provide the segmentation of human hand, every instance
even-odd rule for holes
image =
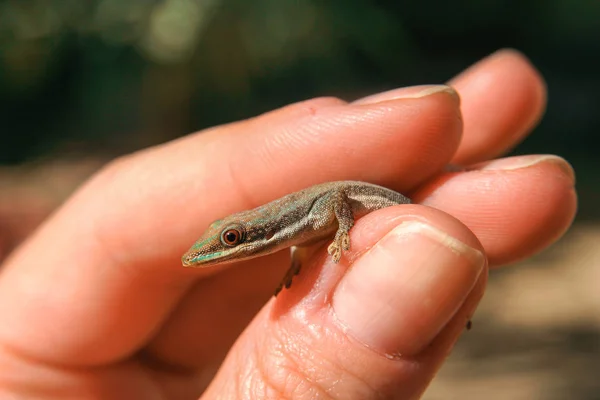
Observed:
[[[203,398],[398,398],[414,398],[423,392],[464,328],[483,293],[489,264],[493,268],[530,256],[551,244],[567,229],[576,210],[573,173],[568,164],[556,156],[526,156],[490,161],[518,143],[538,121],[546,104],[542,79],[518,53],[504,50],[479,63],[451,82],[460,94],[461,101],[445,87],[415,87],[386,92],[349,104],[335,98],[320,98],[298,103],[252,119],[221,126],[116,160],[91,179],[5,262],[0,277],[0,395],[19,398],[180,399]],[[226,268],[188,269],[180,266],[180,256],[211,221],[235,211],[251,208],[291,192],[319,182],[347,179],[369,181],[404,193],[420,204],[392,207],[374,212],[359,220],[351,231],[352,249],[337,265],[332,264],[323,245],[290,288],[275,298],[270,297],[290,262],[286,251]],[[448,163],[469,167],[464,171],[444,172]]]

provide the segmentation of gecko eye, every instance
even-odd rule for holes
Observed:
[[[244,238],[244,230],[240,227],[231,227],[224,230],[221,235],[221,241],[224,245],[232,247],[242,242]]]

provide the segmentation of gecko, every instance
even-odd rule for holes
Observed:
[[[299,248],[329,239],[333,239],[327,250],[334,263],[339,263],[343,252],[350,250],[350,241],[349,232],[356,219],[373,211],[399,204],[410,204],[410,199],[402,194],[378,185],[357,181],[334,181],[320,184],[292,193],[254,209],[233,214],[212,223],[204,233],[182,257],[183,267],[203,267],[240,261],[271,254],[286,248],[291,248],[292,256],[291,265],[275,292],[275,297],[282,289],[291,287],[293,277],[300,272],[302,253]]]

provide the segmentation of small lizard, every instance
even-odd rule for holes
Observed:
[[[335,181],[321,184],[290,194],[254,209],[237,213],[212,223],[206,231],[182,257],[183,267],[203,267],[217,264],[235,262],[266,255],[290,247],[292,251],[292,264],[275,292],[276,296],[282,289],[291,287],[293,277],[299,273],[301,264],[297,246],[307,245],[333,237],[333,241],[327,249],[334,262],[338,263],[344,251],[350,248],[349,231],[354,224],[356,218],[376,210],[395,205],[410,203],[410,199],[401,194],[377,185],[356,181]]]

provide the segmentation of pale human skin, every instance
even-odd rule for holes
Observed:
[[[488,270],[534,255],[557,240],[570,225],[576,210],[573,169],[561,158],[537,155],[498,159],[529,133],[544,112],[546,96],[543,80],[523,56],[513,51],[501,51],[478,63],[451,81],[461,101],[444,86],[396,89],[349,103],[333,98],[319,98],[297,103],[249,120],[221,126],[115,160],[91,179],[4,263],[0,277],[0,398],[173,399],[250,399],[275,398],[306,399],[414,399],[424,392],[482,299]],[[288,251],[227,267],[192,269],[180,267],[181,255],[212,221],[238,210],[251,208],[312,184],[336,180],[360,180],[379,184],[409,195],[417,204],[385,208],[360,219],[350,232],[352,247],[336,266],[326,254],[327,243],[317,248],[291,288],[274,299],[271,295],[289,264]],[[469,167],[461,172],[444,172],[447,164]]]

